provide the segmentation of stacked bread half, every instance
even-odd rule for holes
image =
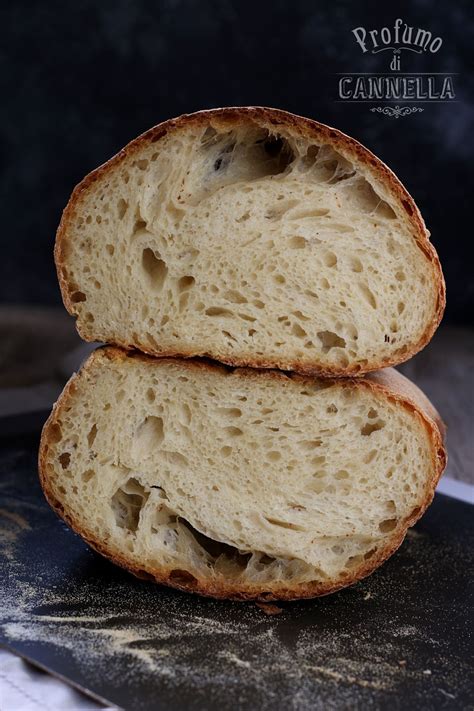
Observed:
[[[440,263],[415,203],[391,171],[367,149],[335,129],[278,110],[248,107],[205,111],[170,120],[142,135],[78,184],[65,210],[58,232],[55,255],[64,302],[84,339],[111,344],[95,352],[67,385],[43,431],[40,452],[40,479],[49,504],[96,550],[141,577],[207,595],[240,599],[294,599],[330,593],[373,572],[398,546],[429,504],[446,461],[441,420],[424,394],[394,370],[372,371],[407,360],[429,342],[441,319],[446,299]]]

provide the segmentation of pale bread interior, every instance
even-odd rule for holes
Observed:
[[[408,519],[426,504],[433,477],[433,452],[429,435],[420,415],[362,381],[321,381],[239,370],[228,372],[221,367],[187,365],[184,361],[108,358],[97,352],[65,398],[43,435],[43,486],[87,539],[99,542],[107,552],[144,571],[170,574],[170,581],[196,580],[202,586],[274,591],[316,581],[326,584],[349,580],[404,533]]]
[[[132,346],[157,354],[208,355],[227,362],[343,372],[350,366],[360,373],[407,358],[436,318],[439,277],[432,262],[416,243],[416,230],[400,198],[387,179],[379,178],[362,162],[339,147],[303,137],[295,128],[266,128],[247,117],[232,130],[213,121],[187,124],[155,142],[147,142],[108,170],[80,195],[72,217],[68,217],[60,265],[83,337]]]

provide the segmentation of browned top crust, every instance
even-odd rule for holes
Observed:
[[[407,361],[430,341],[442,318],[446,302],[445,283],[439,259],[418,208],[410,194],[390,169],[370,151],[354,139],[336,129],[306,118],[278,109],[254,106],[217,108],[184,115],[166,121],[150,129],[132,141],[107,162],[90,173],[76,186],[64,211],[57,231],[55,249],[55,261],[64,305],[70,314],[77,315],[76,307],[71,298],[72,288],[67,275],[66,259],[69,230],[75,218],[77,208],[82,199],[104,175],[147,145],[157,143],[166,136],[190,126],[210,126],[230,129],[250,121],[270,131],[286,129],[307,139],[331,145],[346,158],[363,164],[370,174],[384,185],[400,203],[406,214],[406,222],[419,249],[432,264],[436,288],[438,295],[434,314],[431,321],[417,342],[412,344],[405,353],[394,353],[392,357],[371,363],[363,367],[359,364],[344,366],[321,366],[316,363],[310,367],[299,361],[285,362],[252,355],[236,357],[230,355],[212,354],[227,364],[260,368],[281,368],[309,374],[336,377],[361,374]],[[127,348],[137,347],[151,355],[189,357],[196,354],[154,349],[148,345],[121,342],[117,339],[114,344]],[[92,335],[78,325],[79,334],[87,341],[106,340],[99,334]]]
[[[431,403],[415,385],[395,370],[388,369],[366,377],[334,380],[330,387],[368,388],[380,396],[388,398],[418,417],[423,425],[430,441],[432,454],[431,477],[427,483],[424,498],[388,540],[386,546],[369,559],[337,580],[317,581],[288,587],[281,583],[263,590],[233,581],[208,581],[198,580],[184,571],[175,571],[162,568],[146,569],[137,567],[136,562],[130,560],[123,551],[111,550],[104,541],[98,540],[78,522],[56,497],[54,483],[54,468],[48,454],[50,448],[54,445],[55,435],[62,409],[67,407],[79,381],[89,376],[99,362],[112,361],[125,367],[133,359],[139,359],[154,368],[170,363],[189,370],[203,369],[216,373],[229,370],[225,366],[203,360],[154,359],[138,352],[128,352],[112,347],[103,347],[95,351],[88,359],[79,373],[71,378],[60,397],[43,429],[39,453],[39,468],[40,480],[46,499],[59,516],[91,546],[100,553],[138,577],[174,587],[183,590],[217,598],[226,598],[238,600],[289,600],[307,598],[329,594],[354,583],[370,574],[386,560],[402,543],[408,528],[414,525],[432,501],[437,483],[446,465],[447,455],[443,439],[444,426],[439,415]],[[285,373],[273,370],[263,371],[242,368],[234,371],[235,376],[243,378],[263,378],[281,381],[290,378],[304,384],[311,384],[316,379],[301,375]]]

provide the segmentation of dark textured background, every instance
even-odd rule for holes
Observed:
[[[474,9],[471,0],[443,3],[426,0],[395,3],[323,2],[316,0],[253,0],[126,0],[26,2],[19,0],[5,5],[1,17],[2,39],[0,51],[0,157],[3,167],[0,188],[2,219],[0,274],[0,302],[53,304],[61,302],[52,259],[53,236],[62,210],[75,183],[139,133],[162,120],[184,112],[222,105],[261,104],[287,109],[336,126],[364,143],[394,169],[418,202],[443,263],[448,285],[448,321],[474,323],[474,274],[470,258],[474,152],[473,64]],[[457,103],[425,105],[425,112],[396,120],[369,112],[368,105],[337,103],[337,72],[386,71],[388,52],[375,56],[363,55],[350,30],[362,24],[369,29],[392,24],[397,16],[444,38],[442,50],[431,56],[402,53],[403,70],[456,72]]]

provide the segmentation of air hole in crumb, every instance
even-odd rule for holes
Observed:
[[[155,392],[152,388],[148,388],[146,392],[146,396],[147,402],[152,403],[155,401]]]
[[[291,331],[293,335],[294,335],[299,338],[306,338],[307,334],[305,330],[298,324],[293,324]]]
[[[382,533],[386,533],[392,531],[396,528],[397,524],[397,519],[393,518],[391,519],[387,519],[383,521],[379,524],[379,529]]]
[[[263,141],[263,147],[266,155],[270,157],[271,161],[270,167],[267,166],[265,159],[262,163],[262,165],[265,169],[265,174],[272,175],[283,173],[293,161],[295,157],[294,153],[286,139],[278,136],[272,136],[267,134],[268,137]]]
[[[293,523],[272,518],[265,517],[266,521],[270,524],[281,528],[298,531],[304,531],[305,529],[298,525]]]
[[[114,246],[110,244],[106,244],[106,250],[108,253],[108,254],[112,256],[114,254],[115,250]]]
[[[59,457],[59,461],[61,465],[62,469],[65,469],[69,466],[71,457],[70,453],[64,452]]]
[[[272,450],[268,452],[266,456],[269,461],[277,461],[281,459],[281,454],[278,450]]]
[[[339,336],[335,333],[330,331],[321,331],[316,334],[321,342],[323,353],[327,353],[331,348],[335,347],[339,347],[343,348],[347,345],[345,339]]]
[[[169,576],[169,580],[175,584],[184,586],[189,587],[195,587],[199,581],[192,574],[185,570],[179,569],[175,569],[170,572]]]
[[[212,126],[208,126],[204,132],[201,138],[201,142],[203,145],[208,144],[217,136],[217,132]]]
[[[242,436],[243,432],[240,428],[232,426],[229,426],[224,428],[224,430],[229,437],[235,437]]]
[[[395,212],[388,203],[382,200],[376,208],[376,212],[378,216],[388,219],[395,219],[397,216]]]
[[[182,293],[179,299],[178,309],[179,313],[182,313],[185,309],[186,308],[189,301],[189,294],[186,290],[184,293]]]
[[[316,160],[320,150],[320,146],[312,145],[308,147],[306,154],[303,159],[303,163],[306,168],[309,168],[313,166]]]
[[[227,337],[230,341],[237,342],[237,339],[229,332],[225,330],[222,330],[222,334]],[[250,332],[249,333],[249,335],[252,335]]]
[[[220,451],[222,456],[225,457],[229,457],[232,452],[232,447],[228,446],[223,446]]]
[[[242,416],[242,412],[240,408],[217,408],[217,412],[222,415],[227,417],[234,418],[238,418]]]
[[[205,314],[208,316],[214,317],[219,316],[225,317],[232,316],[232,312],[226,309],[219,307],[211,307],[205,310]]]
[[[87,439],[89,448],[91,448],[95,440],[97,433],[98,429],[96,424],[94,424],[91,428],[87,436]]]
[[[240,304],[248,302],[247,298],[237,291],[233,290],[227,290],[223,295],[224,299],[233,303],[238,303]]]
[[[367,463],[371,463],[374,460],[377,455],[377,450],[373,449],[364,457],[364,463],[369,464]]]
[[[160,292],[162,289],[168,273],[168,269],[165,262],[161,259],[160,255],[149,248],[143,249],[142,258],[142,266],[148,278],[148,285],[156,292]]]
[[[337,255],[332,252],[328,252],[324,255],[323,259],[326,266],[331,268],[337,265]]]
[[[378,420],[377,422],[373,423],[366,423],[361,429],[361,435],[366,436],[370,436],[374,432],[383,429],[386,423],[382,420]]]
[[[409,202],[406,200],[402,200],[403,207],[410,216],[413,214],[413,209]]]
[[[307,246],[307,242],[305,238],[301,236],[293,236],[289,241],[289,247],[293,249],[303,249]]]
[[[194,277],[190,276],[182,276],[178,281],[178,289],[180,292],[188,290],[190,288],[194,285],[195,281]]]
[[[135,222],[133,229],[132,236],[136,235],[135,234],[144,230],[147,228],[147,222],[142,219],[137,219]]]
[[[172,451],[162,451],[161,456],[165,461],[175,466],[183,468],[187,468],[189,465],[189,460],[182,454],[178,452]]]
[[[77,303],[86,301],[87,297],[84,293],[80,291],[75,291],[71,296],[71,300],[73,303]]]
[[[123,487],[118,489],[116,493],[112,496],[111,504],[117,526],[128,530],[133,533],[137,530],[139,523],[140,513],[148,498],[149,494],[139,482],[134,478],[130,478]]]
[[[350,267],[353,272],[358,273],[362,272],[363,271],[363,267],[362,263],[360,259],[356,257],[353,257],[350,261]]]
[[[350,556],[346,562],[345,567],[348,568],[353,568],[362,563],[364,559],[365,558],[361,555],[353,555],[355,556]]]
[[[91,469],[87,470],[82,473],[82,480],[87,483],[89,481],[95,476],[95,471]]]
[[[192,413],[191,409],[187,403],[182,403],[179,407],[179,409],[181,417],[181,421],[186,427],[190,424],[192,417]],[[185,431],[189,432],[189,430]]]
[[[377,304],[376,299],[373,293],[367,285],[359,282],[359,287],[360,291],[367,302],[373,309],[377,309]]]
[[[206,556],[209,564],[213,566],[214,570],[219,574],[223,574],[227,579],[233,577],[239,577],[246,568],[250,560],[258,557],[258,564],[264,564],[271,563],[275,560],[262,553],[242,553],[235,547],[209,537],[197,530],[187,521],[180,516],[178,520],[178,525],[186,530],[188,534],[192,536],[195,542]],[[240,521],[238,527],[241,529]]]
[[[248,322],[254,323],[256,320],[256,318],[245,313],[239,312],[238,315],[240,318]]]
[[[128,202],[122,198],[118,200],[117,206],[117,210],[119,219],[122,220],[128,208]]]
[[[316,440],[302,440],[298,443],[301,449],[305,450],[306,451],[311,451],[311,450],[321,446],[323,440],[319,439],[314,439]]]
[[[52,443],[57,443],[61,441],[62,437],[62,432],[60,427],[59,424],[55,423],[49,428],[49,437]]]
[[[139,426],[136,431],[135,438],[135,445],[142,448],[146,451],[152,448],[160,446],[164,438],[164,430],[163,419],[160,417],[152,416],[148,416]]]
[[[300,320],[305,321],[311,320],[310,319],[310,318],[302,313],[300,310],[297,310],[292,312],[294,316]]]

